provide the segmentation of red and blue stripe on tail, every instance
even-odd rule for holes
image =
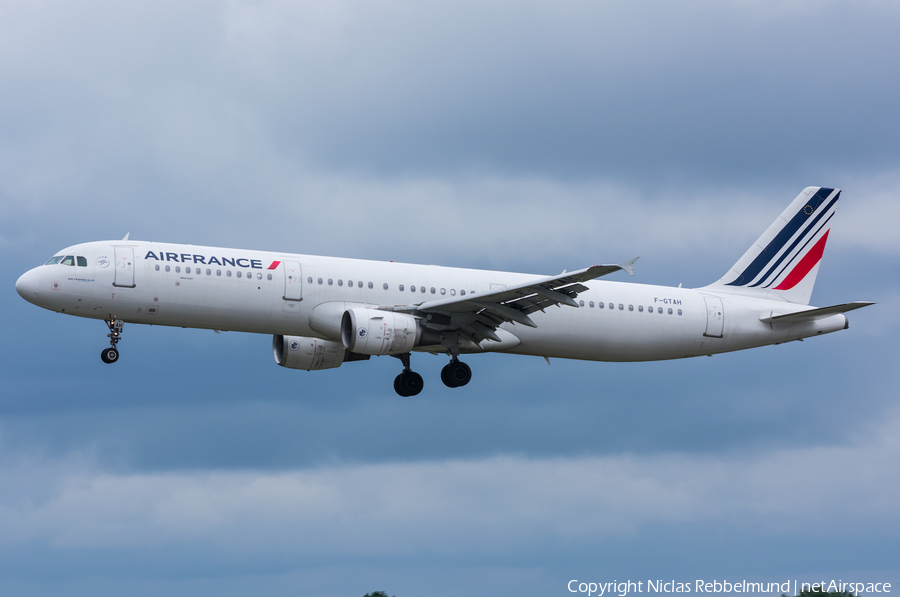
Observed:
[[[725,276],[708,288],[732,293],[777,298],[795,303],[808,304],[841,190],[822,187],[808,187],[800,194],[731,269]]]

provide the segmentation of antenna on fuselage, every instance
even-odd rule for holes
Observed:
[[[129,239],[130,233],[131,232],[127,233],[126,234],[122,240],[125,241],[127,241]]]

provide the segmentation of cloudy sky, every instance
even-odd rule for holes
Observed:
[[[897,335],[900,331],[900,76],[900,7],[890,2],[507,2],[58,2],[3,0],[0,9],[0,302],[5,315],[0,344],[0,593],[14,595],[305,595],[358,597],[378,589],[397,596],[565,595],[568,580],[720,579],[762,581],[842,579],[900,583],[900,413]],[[390,387],[399,363],[387,357],[311,374],[276,367],[269,336],[127,326],[118,365],[100,363],[106,326],[39,310],[14,293],[14,279],[67,245],[131,234],[131,238],[545,273],[641,256],[633,282],[700,286],[719,278],[802,188],[812,185],[845,189],[812,301],[818,305],[873,299],[879,305],[850,315],[850,330],[810,341],[682,362],[633,364],[580,363],[495,355],[469,358],[475,378],[463,391],[436,383],[443,358],[414,356],[428,389],[416,399],[399,399]]]

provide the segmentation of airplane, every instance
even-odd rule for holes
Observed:
[[[25,300],[51,311],[106,321],[110,345],[100,353],[103,363],[116,363],[125,323],[173,326],[273,335],[273,356],[279,366],[310,371],[336,368],[346,363],[388,354],[401,359],[403,370],[394,380],[394,390],[403,397],[421,393],[424,379],[411,369],[411,352],[449,355],[449,362],[441,371],[441,381],[450,388],[466,386],[472,377],[471,368],[458,357],[487,351],[544,357],[616,362],[661,360],[705,356],[804,339],[849,328],[845,313],[875,303],[859,301],[819,308],[808,306],[841,189],[809,187],[805,188],[720,280],[694,290],[597,279],[622,270],[631,276],[636,258],[617,264],[597,265],[552,276],[128,240],[88,242],[63,249],[45,263],[20,276],[15,289]]]

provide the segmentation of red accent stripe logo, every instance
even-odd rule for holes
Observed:
[[[821,259],[830,229],[823,236],[801,260],[782,282],[774,290],[787,290],[791,289],[804,279],[811,270]]]
[[[269,267],[266,269],[271,270],[273,270],[277,268],[281,262],[282,261],[273,261]]]

